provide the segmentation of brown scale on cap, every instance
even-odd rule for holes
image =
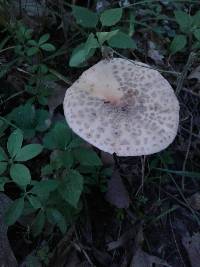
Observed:
[[[87,141],[102,150],[111,153],[115,153],[120,156],[135,156],[152,154],[160,151],[166,148],[174,139],[177,133],[179,118],[179,103],[170,85],[158,71],[151,69],[146,65],[142,63],[134,62],[119,58],[114,58],[110,60],[102,60],[84,72],[76,82],[67,90],[64,101],[64,111],[67,122],[74,132]]]

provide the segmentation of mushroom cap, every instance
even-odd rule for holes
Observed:
[[[119,156],[138,156],[152,154],[160,151],[166,148],[174,139],[177,133],[179,121],[179,104],[172,88],[165,78],[157,71],[152,69],[148,65],[141,63],[127,60],[120,58],[114,58],[110,60],[105,59],[100,61],[87,70],[83,72],[79,78],[71,87],[67,89],[64,101],[64,114],[69,125],[75,133],[91,144],[108,153],[115,153]]]

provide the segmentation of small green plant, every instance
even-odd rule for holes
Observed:
[[[68,226],[78,214],[81,209],[81,205],[80,198],[83,193],[89,193],[92,186],[100,186],[103,192],[106,187],[106,182],[105,177],[109,174],[109,170],[102,168],[102,164],[100,159],[94,151],[83,146],[83,141],[72,133],[66,123],[58,122],[46,133],[43,139],[43,146],[39,144],[29,144],[22,147],[23,137],[22,131],[18,129],[11,133],[7,142],[8,155],[2,147],[0,147],[0,190],[3,191],[5,184],[13,182],[21,189],[20,197],[13,202],[6,214],[6,221],[8,225],[13,224],[20,216],[31,213],[35,213],[35,219],[31,225],[31,229],[34,236],[39,235],[42,231],[45,224],[46,220],[53,226],[57,226],[63,234],[66,231]],[[41,168],[41,179],[37,180],[33,179],[29,168],[23,163],[32,159],[42,153],[43,147],[50,151],[50,162]],[[16,124],[20,124],[16,119]]]
[[[109,9],[104,11],[99,15],[85,8],[77,6],[72,6],[72,13],[76,20],[77,24],[81,26],[86,29],[88,28],[95,32],[88,34],[83,34],[87,37],[85,42],[78,45],[73,51],[70,60],[69,65],[72,67],[77,67],[82,64],[92,56],[93,56],[97,49],[101,50],[103,45],[107,45],[113,48],[126,49],[135,49],[136,45],[134,41],[131,37],[133,31],[128,31],[117,25],[120,21],[123,15],[123,8],[117,8]]]
[[[175,16],[175,20],[179,26],[180,34],[176,34],[170,45],[170,50],[171,54],[174,54],[184,49],[188,43],[193,47],[191,48],[195,50],[199,48],[200,48],[200,11],[197,11],[195,15],[192,16],[184,11],[179,10],[174,12]],[[195,42],[191,43],[191,39],[192,41],[194,37],[194,41]]]
[[[27,29],[23,24],[19,22],[16,26],[14,39],[16,40],[15,53],[19,56],[26,59],[27,61],[32,56],[37,55],[35,54],[40,54],[44,51],[51,52],[56,50],[55,46],[52,44],[48,42],[50,37],[50,35],[49,34],[45,34],[41,36],[38,40],[34,40],[33,37],[33,32],[31,29]]]

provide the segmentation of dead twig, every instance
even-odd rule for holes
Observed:
[[[193,124],[193,118],[192,114],[190,114],[191,118],[190,123],[190,130],[187,149],[185,156],[184,163],[183,161],[182,171],[184,172],[186,167],[187,161],[188,158],[191,145],[192,138]],[[185,188],[185,176],[182,176],[182,190],[186,189]]]
[[[186,265],[185,264],[179,248],[176,238],[172,224],[171,219],[171,214],[169,214],[169,221],[172,233],[173,238],[175,243],[175,245],[177,249],[177,251],[180,257],[180,259],[184,267],[186,267]]]
[[[178,76],[177,82],[176,95],[178,96],[183,87],[183,84],[187,76],[188,71],[194,62],[196,58],[196,53],[192,52],[191,52],[188,58],[187,62],[184,67],[182,72],[181,75]]]

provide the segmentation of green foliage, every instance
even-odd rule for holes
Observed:
[[[170,46],[170,50],[172,54],[174,54],[180,51],[185,47],[187,43],[187,39],[185,35],[176,35],[172,41]]]
[[[49,34],[45,34],[40,37],[38,41],[37,41],[33,39],[32,38],[33,33],[31,29],[27,29],[22,23],[18,23],[16,26],[15,30],[13,29],[15,33],[14,39],[15,38],[17,44],[15,47],[15,53],[19,56],[25,57],[24,58],[24,60],[28,60],[28,58],[38,54],[43,52],[41,51],[46,51],[51,52],[56,50],[55,46],[47,41],[49,40],[50,36]]]
[[[39,233],[40,235],[44,227],[45,223],[45,215],[43,210],[40,210],[37,214],[34,220],[32,228],[33,234],[35,237],[39,235]]]
[[[24,164],[20,164],[16,162],[22,162],[27,161],[37,156],[41,153],[43,149],[42,145],[38,144],[34,144],[26,145],[22,147],[23,139],[23,134],[21,130],[17,129],[17,130],[13,131],[10,135],[7,142],[7,150],[9,155],[6,155],[6,153],[2,147],[0,147],[0,174],[2,174],[6,172],[8,165],[10,168],[9,173],[12,180],[18,185],[22,187],[26,187],[31,181],[31,175],[29,170]],[[1,188],[3,189],[6,180],[1,178],[0,179],[2,179],[1,184],[2,184]]]
[[[191,16],[185,12],[183,11],[175,11],[174,14],[175,14],[175,18],[177,22],[179,25],[180,29],[183,33],[187,33],[190,32],[192,25],[193,21]]]
[[[107,42],[108,45],[114,48],[125,49],[135,49],[136,45],[132,38],[133,31],[129,35],[120,28],[122,27],[116,27],[116,23],[120,23],[123,13],[123,8],[114,8],[103,11],[99,16],[88,9],[82,7],[76,6],[72,6],[72,15],[76,18],[76,22],[84,28],[95,28],[97,33],[92,33],[88,34],[86,41],[80,44],[72,50],[72,54],[69,61],[69,67],[79,67],[86,63],[86,61],[92,57],[98,49],[101,50],[103,44]],[[106,27],[106,31],[103,31],[104,27]],[[131,24],[133,27],[133,20]],[[101,24],[101,27],[97,27]],[[109,29],[107,28],[112,27]]]
[[[136,45],[133,39],[127,34],[123,32],[119,31],[117,33],[109,38],[108,41],[109,46],[114,47],[112,48],[129,49],[135,49],[136,47]]]
[[[12,203],[9,208],[6,212],[5,217],[5,221],[7,225],[11,225],[15,223],[19,218],[22,214],[24,207],[24,198],[22,197],[20,198],[19,198]]]
[[[45,147],[52,150],[55,149],[61,149],[65,150],[68,145],[70,142],[72,137],[71,135],[71,131],[67,125],[66,123],[57,122],[53,127],[45,136],[43,141]]]
[[[63,182],[59,188],[59,192],[65,201],[66,201],[74,207],[76,208],[81,194],[83,189],[83,178],[77,171],[73,170],[72,170],[63,178]]]
[[[13,181],[20,186],[28,186],[26,185],[30,184],[31,179],[31,175],[29,170],[25,165],[21,164],[12,164],[10,170],[10,175]]]
[[[123,12],[122,8],[117,8],[113,9],[110,9],[106,10],[101,14],[100,19],[102,26],[106,26],[109,27],[114,25],[119,22],[122,16],[122,10]]]
[[[70,59],[69,64],[71,67],[75,67],[83,63],[92,56],[95,52],[96,48],[98,48],[100,47],[98,42],[93,33],[91,33],[88,37],[88,38],[85,43],[82,44],[75,48]]]
[[[98,22],[98,18],[97,14],[93,12],[86,8],[78,6],[73,6],[72,9],[72,13],[75,18],[76,18],[76,22],[82,26],[86,28],[95,28]]]
[[[67,225],[65,217],[63,216],[61,212],[56,209],[52,208],[48,208],[46,214],[47,212],[47,220],[52,224],[58,226],[60,230],[63,234],[65,233],[67,229]]]
[[[175,35],[170,46],[170,51],[173,55],[174,54],[183,50],[186,46],[188,42],[188,39],[191,39],[191,37],[195,37],[196,39],[193,45],[193,49],[199,48],[200,44],[200,11],[198,11],[192,16],[184,11],[179,10],[174,12],[175,18],[176,21],[179,26],[180,30],[183,34],[179,34]]]
[[[23,130],[25,140],[31,138],[35,135],[37,131],[42,132],[48,129],[50,125],[49,117],[50,117],[48,112],[46,110],[42,109],[36,109],[34,105],[32,105],[28,103],[15,108],[14,108],[10,114],[8,116],[9,119],[15,123],[19,128]]]
[[[100,159],[96,153],[92,150],[84,148],[78,148],[73,151],[73,152],[75,159],[78,160],[81,165],[90,166],[101,166],[102,164]]]
[[[7,148],[9,155],[13,158],[20,150],[22,145],[23,139],[23,135],[21,131],[21,130],[18,129],[16,130],[9,136],[7,144]]]
[[[16,155],[15,160],[18,161],[26,161],[31,159],[35,157],[41,153],[43,148],[40,144],[30,144],[28,145],[27,145],[22,148],[21,149]]]
[[[180,10],[173,13],[175,4],[170,5],[169,14],[163,14],[164,5],[155,2],[152,6],[144,3],[143,8],[136,10],[134,6],[130,8],[119,8],[115,2],[102,11],[94,12],[87,8],[83,7],[67,5],[72,9],[70,20],[66,28],[63,22],[57,27],[58,31],[51,35],[43,29],[31,29],[19,22],[8,23],[8,27],[2,31],[3,36],[0,46],[2,57],[2,62],[0,66],[0,78],[6,77],[5,84],[14,76],[13,88],[8,90],[0,89],[0,108],[2,112],[0,120],[0,191],[5,191],[7,195],[12,190],[11,198],[15,199],[6,213],[5,219],[8,225],[14,224],[19,218],[30,214],[33,219],[27,226],[27,231],[31,230],[30,239],[37,237],[44,233],[45,238],[54,237],[54,230],[59,230],[61,234],[65,234],[69,227],[78,217],[85,204],[83,196],[91,193],[96,186],[103,194],[107,191],[108,178],[112,175],[113,167],[104,167],[99,154],[96,150],[85,145],[84,141],[74,134],[63,119],[62,111],[55,115],[50,109],[50,104],[53,95],[57,101],[57,93],[61,105],[62,97],[57,92],[58,78],[60,85],[67,89],[71,82],[80,74],[81,70],[74,71],[67,66],[66,60],[69,60],[69,67],[83,67],[87,66],[88,61],[95,62],[101,58],[101,53],[105,46],[111,52],[141,59],[149,58],[149,50],[156,57],[163,57],[171,55],[175,58],[178,51],[185,59],[185,51],[189,48],[198,52],[200,45],[200,10],[192,15]],[[159,186],[166,182],[168,174],[199,179],[199,172],[176,171],[174,157],[170,151],[165,151],[149,158],[148,176],[144,178],[144,182],[151,183],[160,181]],[[135,199],[133,210],[138,210],[139,215],[144,219],[146,215],[142,210],[149,200],[146,196],[140,195],[140,188]],[[33,266],[39,265],[36,259],[40,258],[44,263],[48,264],[49,246],[40,249],[33,258]],[[122,221],[126,216],[126,211],[118,210],[118,216]],[[64,78],[65,73],[72,75],[72,80]],[[60,37],[52,43],[51,38],[56,36]],[[146,47],[151,41],[155,47]],[[65,34],[66,40],[62,39],[62,29]],[[162,69],[167,69],[167,64],[162,64]],[[15,88],[15,77],[19,82]],[[61,48],[56,50],[55,44]],[[169,62],[167,57],[163,63]],[[137,50],[132,55],[133,49]],[[51,25],[47,23],[48,29]],[[65,40],[67,46],[63,45]],[[9,103],[14,104],[13,108]]]

